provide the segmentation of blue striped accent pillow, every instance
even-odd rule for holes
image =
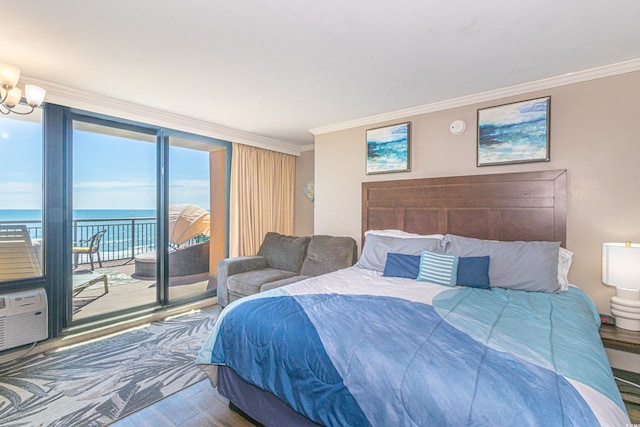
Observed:
[[[422,249],[421,253],[419,274],[416,280],[428,282],[445,286],[455,286],[457,282],[457,275],[459,256],[433,253]]]

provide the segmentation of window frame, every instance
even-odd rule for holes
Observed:
[[[44,103],[42,107],[43,185],[42,223],[43,227],[44,263],[43,276],[0,282],[0,294],[39,288],[43,288],[47,291],[49,337],[54,338],[69,332],[78,332],[119,322],[139,316],[141,311],[152,312],[191,303],[215,295],[215,291],[184,298],[169,300],[168,295],[168,247],[167,243],[169,182],[167,172],[169,165],[169,137],[185,138],[224,146],[226,151],[225,198],[226,210],[225,251],[228,255],[229,221],[229,194],[232,142],[160,126],[54,104]],[[157,149],[156,164],[158,226],[156,240],[158,248],[163,248],[157,264],[157,275],[158,281],[156,302],[147,306],[140,306],[72,322],[72,287],[66,278],[71,277],[72,263],[71,249],[72,245],[72,200],[73,124],[75,120],[149,134],[156,136]]]

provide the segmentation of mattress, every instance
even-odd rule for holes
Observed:
[[[276,396],[299,414],[322,425],[374,425],[379,426],[456,425],[626,425],[629,421],[598,334],[599,316],[593,303],[584,292],[574,286],[562,294],[553,294],[502,289],[451,288],[408,279],[383,277],[380,272],[353,267],[238,300],[225,308],[195,362],[209,372],[218,365],[228,366],[244,381]]]

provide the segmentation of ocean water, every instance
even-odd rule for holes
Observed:
[[[136,218],[156,217],[156,210],[97,210],[92,209],[88,210],[74,210],[73,219],[103,219]],[[0,209],[0,222],[5,221],[41,221],[42,217],[42,210],[10,209]]]

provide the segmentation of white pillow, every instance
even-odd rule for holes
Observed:
[[[561,291],[563,292],[568,290],[569,286],[568,275],[572,262],[573,252],[570,251],[562,247],[559,248],[558,269],[558,281],[561,286]]]
[[[413,236],[406,236],[402,237],[383,235],[371,234],[366,237],[361,256],[356,266],[362,268],[383,272],[384,270],[388,253],[394,253],[412,255],[420,255],[422,248],[432,252],[437,252],[440,245],[440,239],[422,236],[417,237]]]
[[[440,234],[422,235],[414,233],[410,233],[402,230],[390,229],[386,229],[384,230],[369,230],[365,232],[365,237],[369,235],[375,235],[388,237],[405,238],[425,238],[442,239],[444,236]]]

